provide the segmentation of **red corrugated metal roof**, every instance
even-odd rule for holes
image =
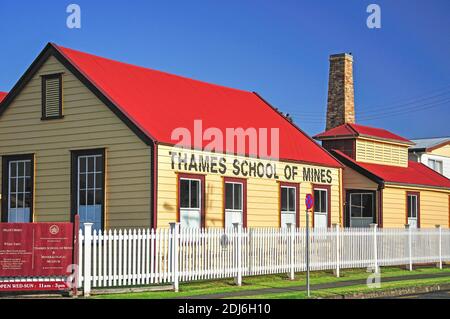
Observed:
[[[339,160],[340,158],[344,163],[349,162],[354,165],[358,166],[376,176],[386,182],[413,185],[421,185],[426,186],[450,188],[450,180],[421,163],[410,161],[409,160],[408,167],[401,167],[366,163],[358,162],[338,150],[334,150],[332,151],[337,154]]]
[[[393,133],[384,129],[377,128],[356,124],[347,123],[342,125],[319,134],[313,137],[319,139],[338,137],[352,137],[363,136],[383,139],[413,144],[411,141]]]
[[[0,92],[0,102],[2,102],[2,101],[6,96],[8,93],[6,92]]]
[[[204,130],[211,127],[220,129],[224,135],[227,128],[269,128],[279,128],[280,140],[280,159],[299,161],[329,166],[341,167],[340,163],[312,139],[292,124],[254,93],[207,83],[141,67],[115,61],[55,45],[52,45],[73,65],[123,112],[129,119],[145,133],[160,143],[175,144],[171,137],[173,130],[177,128],[187,128],[190,132],[194,132],[194,120],[202,120]],[[211,141],[202,141],[202,147],[207,146]],[[235,152],[235,149],[226,149],[227,152]]]

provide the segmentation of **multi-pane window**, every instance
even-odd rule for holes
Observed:
[[[328,211],[328,197],[327,190],[323,189],[315,189],[314,192],[314,211],[317,213],[327,213]]]
[[[104,175],[103,154],[93,154],[91,155],[81,155],[77,157],[77,166],[78,196],[77,200],[78,206],[78,213],[80,217],[80,223],[84,223],[88,222],[93,223],[93,228],[99,230],[102,228],[102,222],[104,199]]]
[[[31,222],[32,216],[33,186],[32,173],[32,162],[31,158],[26,160],[12,160],[8,161],[8,209],[7,222],[14,223],[20,223]]]
[[[225,200],[226,210],[232,210],[241,211],[243,208],[243,185],[240,183],[236,183],[226,182],[225,185]]]
[[[437,172],[441,174],[443,174],[443,162],[441,160],[429,159],[428,160],[428,166]]]
[[[290,187],[282,186],[281,189],[281,211],[284,212],[291,212],[295,213],[296,211],[296,188],[294,187]]]
[[[413,219],[417,218],[418,210],[418,196],[416,195],[412,195],[408,194],[407,199],[407,204],[408,218],[413,218]]]
[[[281,213],[280,217],[281,227],[298,227],[297,210],[297,187],[293,186],[281,185],[280,188],[280,205]]]
[[[183,208],[196,209],[200,209],[200,181],[192,179],[180,179],[180,207]]]
[[[179,199],[180,207],[179,214],[180,222],[182,227],[198,228],[202,227],[202,207],[201,203],[202,201],[201,197],[202,185],[201,186],[202,181],[201,179],[187,178],[180,178],[179,183]]]
[[[371,193],[351,193],[350,196],[350,210],[352,218],[374,218],[374,195]]]

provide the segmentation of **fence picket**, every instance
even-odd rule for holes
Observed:
[[[177,271],[180,282],[236,277],[240,273],[244,276],[271,274],[305,270],[305,229],[271,228],[242,229],[240,240],[236,228],[219,229],[215,228],[186,229],[181,227],[178,234],[178,266]],[[311,229],[311,270],[337,270],[337,276],[342,269],[380,266],[409,265],[416,263],[434,263],[438,265],[450,261],[450,230],[441,228],[431,229],[386,229],[336,228]],[[90,286],[94,288],[128,286],[168,283],[174,280],[173,258],[174,234],[170,229],[122,230],[93,231],[90,235],[91,249],[90,266],[85,265],[86,236],[80,228],[79,243],[79,262],[78,285],[81,287],[86,284],[84,275],[88,267],[90,271]],[[238,255],[240,251],[241,268],[238,268]]]

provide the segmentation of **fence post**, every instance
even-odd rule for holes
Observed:
[[[437,265],[438,268],[441,269],[442,269],[443,265],[442,260],[442,230],[441,225],[436,225],[436,227],[438,230],[439,241],[438,243],[439,261]]]
[[[340,277],[340,225],[338,224],[334,224],[335,228],[336,244],[336,266],[335,273],[336,277]]]
[[[409,224],[405,224],[405,228],[408,232],[408,267],[409,271],[412,271],[413,269],[412,256],[412,230]]]
[[[171,252],[172,268],[171,270],[173,278],[173,289],[175,292],[179,292],[179,276],[178,261],[179,239],[179,223],[169,223],[170,227],[171,235],[169,238],[171,239],[171,244],[170,246],[172,251]]]
[[[295,280],[295,276],[294,253],[295,232],[295,228],[293,224],[289,223],[288,226],[290,230],[290,242],[289,246],[290,264],[290,272],[289,276],[290,280]]]
[[[92,229],[93,223],[84,223],[84,272],[83,289],[84,297],[89,297],[91,290],[91,259],[92,237]]]
[[[370,226],[373,230],[373,239],[374,261],[374,269],[375,273],[379,273],[378,259],[377,248],[377,224],[370,224]]]
[[[255,256],[253,249],[253,230],[254,229],[250,228],[248,230],[248,246],[247,250],[249,253],[249,266],[248,264],[249,270],[249,274],[252,275],[254,267],[253,268],[254,260],[254,254]]]
[[[236,255],[237,269],[237,277],[235,278],[235,282],[237,286],[242,286],[242,234],[242,227],[240,223],[234,223],[235,234],[237,235],[237,240],[235,241],[237,246],[235,249],[237,256]]]

